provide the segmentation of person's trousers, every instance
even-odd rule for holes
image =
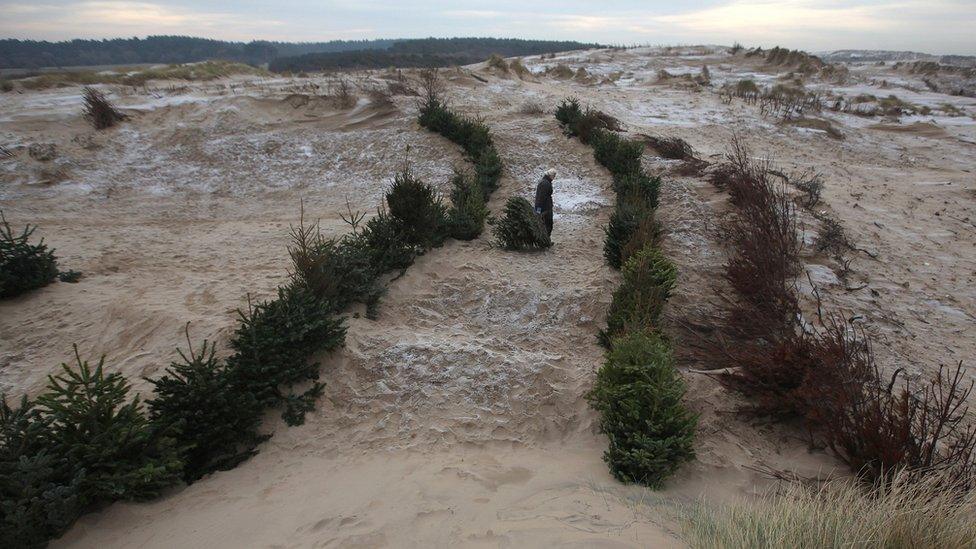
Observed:
[[[543,212],[542,216],[549,236],[551,236],[552,231],[553,227],[553,210],[548,210],[550,211]]]

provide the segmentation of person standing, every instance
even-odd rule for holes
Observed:
[[[539,181],[536,188],[535,203],[535,212],[542,216],[544,222],[549,235],[551,236],[553,225],[553,202],[552,198],[553,188],[553,182],[556,176],[556,170],[549,168]]]

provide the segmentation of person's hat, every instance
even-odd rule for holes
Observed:
[[[556,176],[556,170],[551,168],[545,172],[545,175],[549,177],[550,179],[554,179]]]

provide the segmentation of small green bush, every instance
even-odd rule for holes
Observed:
[[[231,469],[257,453],[255,447],[269,437],[258,432],[264,409],[250,390],[237,383],[225,364],[215,358],[215,346],[204,341],[201,350],[195,354],[191,344],[188,350],[189,356],[179,352],[182,362],[173,362],[162,377],[148,380],[154,385],[154,398],[148,401],[150,420],[165,430],[176,433],[178,444],[182,448],[184,461],[183,478],[186,483],[191,483],[212,472]]]
[[[50,376],[46,392],[37,398],[39,413],[48,426],[43,447],[73,468],[69,478],[78,478],[83,469],[83,474],[78,483],[79,504],[83,507],[121,500],[143,500],[157,497],[164,488],[173,484],[180,478],[183,466],[178,448],[168,432],[151,423],[144,414],[138,396],[127,402],[130,384],[118,373],[104,374],[104,358],[92,369],[74,349],[78,367],[74,369],[62,363],[62,374]]]
[[[555,114],[556,119],[565,126],[573,126],[577,121],[583,117],[583,112],[578,98],[566,98],[557,107]]]
[[[389,214],[393,219],[399,222],[402,233],[407,242],[424,249],[441,245],[446,237],[447,227],[447,211],[434,188],[414,176],[408,168],[395,175],[393,183],[386,194],[386,198]]]
[[[596,384],[587,397],[592,407],[600,413],[600,429],[609,438],[609,446],[604,456],[614,477],[623,482],[639,483],[656,489],[685,462],[694,458],[693,439],[698,417],[683,405],[682,400],[686,389],[683,381],[674,367],[670,345],[657,334],[631,333],[614,341],[603,365],[597,375]]]
[[[604,247],[603,251],[607,264],[614,269],[620,269],[623,262],[623,248],[631,239],[636,232],[646,211],[638,205],[628,204],[618,206],[611,214],[605,232]]]
[[[631,234],[630,239],[620,250],[620,256],[621,264],[625,264],[633,255],[648,247],[657,247],[660,241],[662,230],[661,226],[654,217],[654,211],[650,210],[641,219],[635,231]]]
[[[594,109],[588,108],[584,111],[580,107],[579,101],[575,98],[570,98],[563,101],[556,109],[556,118],[562,124],[567,135],[578,137],[583,144],[591,144],[603,134],[609,131],[621,131],[619,120],[607,114]],[[585,69],[582,74],[585,74]]]
[[[617,199],[618,206],[627,203],[639,202],[645,209],[655,209],[658,205],[661,181],[659,177],[648,175],[641,170],[637,171],[615,174],[613,180],[613,184]]]
[[[494,146],[490,146],[482,150],[475,161],[475,173],[477,181],[483,192],[486,201],[495,190],[497,190],[503,167],[501,159],[497,151]]]
[[[10,408],[5,399],[0,399],[0,537],[9,547],[44,547],[48,540],[59,536],[70,526],[81,512],[79,492],[84,475],[84,469],[71,467],[61,455],[52,454],[48,447],[51,443],[49,430],[50,422],[33,403],[23,396],[19,409]]]
[[[460,145],[471,159],[477,159],[484,149],[493,146],[490,130],[483,121],[462,116],[451,111],[439,99],[433,98],[421,105],[419,121],[422,126],[430,130],[443,135],[450,140]]]
[[[333,315],[330,307],[307,289],[293,285],[287,288],[279,288],[277,299],[249,306],[247,311],[239,311],[241,322],[229,343],[235,354],[228,359],[228,366],[234,378],[232,382],[246,388],[253,393],[260,404],[267,407],[284,407],[283,417],[289,425],[303,424],[305,412],[310,410],[324,387],[318,380],[318,363],[310,362],[312,355],[321,351],[331,351],[343,345],[345,334],[343,320]],[[288,392],[294,384],[311,382],[312,386],[300,394]]]
[[[402,227],[402,222],[394,218],[386,210],[380,210],[376,215],[367,221],[357,241],[361,243],[357,248],[367,250],[370,264],[376,276],[395,270],[404,270],[412,264],[415,258],[421,251],[409,242]]]
[[[612,339],[626,332],[643,331],[653,331],[658,327],[659,319],[676,281],[676,268],[660,251],[652,247],[646,247],[629,258],[622,268],[623,282],[615,291],[607,315],[607,327],[600,335],[601,343],[608,347]]]
[[[411,245],[405,243],[397,222],[381,212],[380,219],[368,221],[362,233],[354,232],[338,238],[326,239],[321,235],[317,224],[305,224],[304,215],[299,225],[291,228],[292,245],[287,249],[292,260],[291,287],[309,291],[334,313],[342,312],[346,307],[355,302],[366,303],[369,311],[374,309],[382,292],[377,283],[378,277],[391,265],[412,262],[414,253]]]
[[[596,160],[614,174],[635,174],[641,170],[641,157],[643,153],[643,144],[635,140],[627,140],[612,132],[604,131],[594,132],[591,142]]]
[[[484,193],[476,180],[472,180],[460,172],[456,172],[452,181],[452,190],[451,195],[452,207],[449,212],[450,237],[461,240],[472,240],[480,236],[489,213],[485,204]]]
[[[28,241],[36,228],[28,225],[19,235],[15,235],[10,225],[0,211],[0,298],[12,297],[49,284],[58,276],[58,269],[53,250],[49,250],[42,239],[36,244],[32,244]]]
[[[618,270],[630,254],[625,254],[624,249],[637,232],[645,218],[653,218],[658,199],[660,178],[647,176],[642,170],[631,173],[614,175],[614,186],[617,196],[617,207],[611,215],[608,225],[605,229],[604,256],[609,266]]]
[[[545,226],[540,216],[536,214],[532,206],[524,197],[511,197],[506,204],[502,218],[495,223],[494,234],[497,244],[508,250],[531,250],[544,249],[550,247],[552,243],[549,237]]]

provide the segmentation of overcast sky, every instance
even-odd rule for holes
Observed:
[[[613,44],[730,44],[736,41],[748,46],[783,46],[818,51],[842,49],[914,50],[935,53],[976,54],[976,0],[653,0],[597,1],[563,0],[424,1],[280,0],[269,2],[246,0],[171,0],[127,1],[105,0],[0,0],[0,38],[47,39],[141,37],[152,34],[176,34],[235,40],[325,41],[335,39],[483,36],[581,40]]]

